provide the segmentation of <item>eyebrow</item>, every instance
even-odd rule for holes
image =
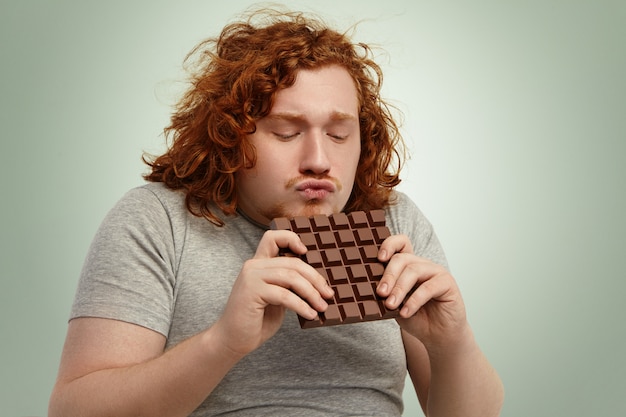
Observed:
[[[266,116],[267,119],[276,120],[283,120],[295,122],[303,122],[307,120],[306,115],[298,113],[284,112],[278,113],[272,113]],[[355,115],[339,111],[333,111],[330,115],[330,119],[333,121],[356,120],[358,119]]]

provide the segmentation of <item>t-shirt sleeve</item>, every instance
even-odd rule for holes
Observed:
[[[141,187],[129,191],[108,213],[99,228],[89,249],[81,274],[71,313],[70,319],[81,317],[95,317],[119,320],[139,325],[156,331],[167,337],[170,323],[174,294],[176,255],[172,227],[167,211],[156,196],[148,189]]]
[[[413,201],[405,194],[398,192],[396,194],[397,199],[396,204],[390,206],[389,213],[389,225],[390,229],[393,234],[403,234],[407,235],[412,243],[415,254],[448,268],[448,263],[443,249],[431,223]]]

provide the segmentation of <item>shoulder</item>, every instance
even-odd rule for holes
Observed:
[[[391,202],[386,209],[388,225],[393,233],[402,233],[407,234],[414,229],[418,229],[427,232],[432,232],[432,226],[424,214],[410,197],[404,193],[399,191],[394,191]]]
[[[431,223],[413,200],[407,195],[398,191],[394,191],[393,199],[390,204],[386,209],[387,224],[392,234],[403,234],[409,237],[413,245],[416,254],[432,260],[437,263],[447,266],[447,261],[444,253],[437,236]]]
[[[131,202],[155,205],[160,205],[166,208],[177,208],[184,205],[185,196],[183,192],[170,189],[162,183],[148,183],[132,189],[128,191],[122,199]]]
[[[171,238],[172,234],[176,237],[186,229],[189,220],[184,201],[184,194],[170,190],[161,184],[149,183],[129,190],[121,197],[107,213],[98,230],[98,235],[108,238],[118,238],[129,237],[136,240],[145,240],[151,237]]]
[[[161,214],[171,218],[182,217],[186,216],[185,198],[182,192],[169,189],[161,183],[148,183],[131,189],[124,194],[112,209],[112,213],[122,214],[133,218],[148,217],[157,217]]]

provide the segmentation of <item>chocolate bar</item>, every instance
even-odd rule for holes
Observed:
[[[270,228],[274,230],[291,230],[297,234],[308,250],[301,258],[316,269],[328,282],[335,292],[333,299],[327,300],[329,306],[325,312],[319,314],[317,319],[310,320],[298,315],[301,329],[394,318],[398,316],[399,310],[388,310],[383,303],[384,299],[377,295],[376,289],[386,266],[377,259],[378,250],[384,239],[391,235],[385,223],[385,211],[379,210],[348,212],[329,215],[301,216],[290,218],[282,217],[271,220]],[[298,256],[287,250],[281,250],[280,256]]]

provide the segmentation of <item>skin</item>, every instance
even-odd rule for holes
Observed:
[[[307,250],[295,233],[269,230],[263,235],[253,258],[245,262],[235,282],[222,316],[214,325],[165,352],[165,338],[152,330],[124,322],[95,318],[74,319],[70,322],[57,380],[50,402],[49,416],[187,416],[206,398],[234,365],[276,333],[288,309],[311,319],[324,310],[333,291],[316,271],[298,258],[278,256],[280,248],[289,248],[300,255]],[[280,92],[270,115],[258,122],[257,131],[249,137],[257,151],[257,165],[237,176],[240,207],[254,221],[267,224],[274,216],[338,212],[346,205],[353,184],[360,147],[360,138],[357,121],[358,101],[355,87],[347,72],[342,67],[332,66],[312,71],[300,71],[294,85]],[[456,283],[447,270],[415,255],[407,236],[390,236],[381,246],[378,259],[388,263],[378,291],[385,298],[388,308],[395,308],[404,300],[399,320],[405,346],[408,368],[418,396],[427,416],[498,416],[503,396],[501,382],[477,346],[466,319],[464,305]],[[419,288],[406,300],[409,289],[419,283]]]
[[[349,198],[360,154],[359,105],[355,86],[348,72],[336,65],[315,71],[301,71],[292,87],[279,92],[270,114],[256,123],[256,132],[248,137],[256,150],[257,162],[254,168],[240,172],[237,178],[239,208],[256,221],[267,225],[275,216],[291,217],[297,215],[330,214],[342,210]]]

